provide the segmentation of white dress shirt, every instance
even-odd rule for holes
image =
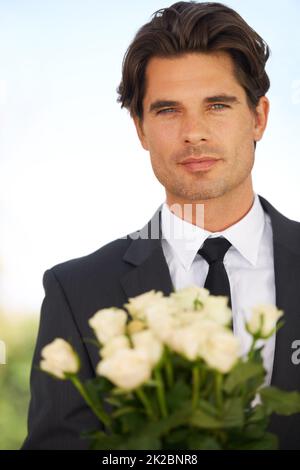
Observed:
[[[230,282],[234,333],[240,338],[242,347],[242,355],[247,352],[251,343],[251,337],[244,328],[245,320],[251,313],[251,308],[259,304],[275,304],[276,299],[273,251],[273,235],[270,217],[264,211],[257,195],[255,195],[254,202],[249,212],[237,223],[222,231],[213,233],[205,230],[184,220],[173,213],[165,202],[162,208],[162,247],[169,269],[174,289],[180,289],[191,285],[204,286],[209,267],[208,263],[197,253],[207,238],[224,236],[232,245],[224,256],[224,264]],[[266,384],[270,383],[273,365],[275,345],[275,334],[265,342],[263,353],[264,364],[267,371]]]

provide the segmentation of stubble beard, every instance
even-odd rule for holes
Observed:
[[[185,182],[176,175],[172,177],[164,172],[158,171],[154,168],[153,169],[155,174],[160,183],[165,187],[167,193],[171,194],[175,198],[173,199],[183,200],[187,202],[203,201],[221,197],[228,192],[231,188],[230,182],[223,178],[217,180],[205,181],[205,174],[202,179],[200,174],[195,173],[194,182],[190,183],[186,180]]]
[[[176,174],[171,177],[169,173],[158,168],[152,167],[155,175],[159,181],[165,188],[166,192],[171,195],[172,199],[186,202],[186,203],[199,201],[203,201],[222,197],[236,188],[242,185],[249,176],[253,165],[248,165],[250,166],[241,169],[240,173],[236,174],[234,178],[232,174],[228,175],[224,174],[218,178],[208,180],[205,174],[201,175],[200,172],[194,173],[192,178],[183,178]]]

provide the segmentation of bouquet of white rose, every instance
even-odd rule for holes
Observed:
[[[91,449],[200,449],[277,449],[277,437],[267,431],[270,415],[274,412],[278,414],[289,415],[300,411],[300,393],[283,391],[271,386],[264,386],[266,372],[263,364],[261,347],[258,341],[268,339],[280,325],[276,325],[283,312],[271,305],[261,305],[253,309],[252,315],[245,325],[252,338],[252,344],[247,354],[242,355],[238,338],[234,336],[231,328],[232,314],[228,306],[226,297],[210,295],[206,289],[194,286],[173,292],[168,298],[160,292],[151,291],[130,299],[124,310],[112,307],[98,311],[88,322],[96,334],[100,355],[96,377],[83,384],[79,377],[80,360],[70,344],[62,339],[56,339],[42,350],[41,369],[60,379],[70,379],[102,424],[101,430],[93,430],[83,436],[90,439]],[[106,404],[111,408],[109,413]]]

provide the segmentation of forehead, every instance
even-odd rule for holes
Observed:
[[[171,93],[189,93],[197,91],[205,93],[224,92],[233,92],[237,93],[241,96],[245,94],[234,73],[234,64],[232,59],[228,53],[222,52],[217,53],[191,53],[177,57],[166,58],[158,57],[154,57],[149,60],[146,70],[146,79],[145,100],[157,98],[157,94],[169,95]]]

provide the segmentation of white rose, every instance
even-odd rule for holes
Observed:
[[[246,324],[247,330],[253,335],[258,335],[262,338],[267,338],[275,332],[277,320],[283,315],[283,311],[276,308],[276,306],[269,304],[262,304],[257,306],[252,309],[252,315],[250,319]]]
[[[144,317],[147,323],[148,318],[153,314],[157,313],[161,315],[170,314],[174,314],[181,310],[178,306],[177,302],[172,298],[170,297],[165,297],[158,299],[155,301],[146,306],[144,310]]]
[[[170,344],[171,338],[175,330],[182,327],[194,325],[203,320],[202,312],[192,310],[190,311],[174,310],[172,304],[163,304],[161,308],[157,308],[149,309],[147,313],[147,320],[148,326],[153,332],[162,342],[166,344]]]
[[[149,328],[160,341],[165,342],[167,341],[176,325],[176,321],[174,316],[168,313],[158,310],[153,309],[153,311],[149,312],[147,316],[147,323]]]
[[[193,310],[190,311],[186,310],[184,311],[180,311],[176,313],[173,315],[174,321],[176,328],[179,327],[188,326],[192,325],[201,321],[205,318],[202,314],[202,312],[201,312]]]
[[[192,361],[196,359],[198,355],[199,346],[199,342],[198,331],[192,326],[186,326],[181,328],[175,329],[171,335],[168,341],[168,345],[170,349],[184,356],[189,360]]]
[[[96,312],[94,316],[89,320],[89,324],[94,331],[96,336],[101,344],[104,344],[114,337],[122,335],[125,333],[125,327],[127,319],[127,315],[124,310],[113,307],[111,308],[103,309]]]
[[[80,364],[78,356],[69,343],[67,343],[64,339],[58,338],[51,343],[47,345],[42,349],[41,353],[42,359],[40,363],[41,369],[61,379],[65,379],[65,373],[77,373],[79,369]]]
[[[232,318],[232,314],[231,310],[228,306],[228,298],[225,296],[210,296],[206,299],[203,310],[200,313],[222,325],[228,325]]]
[[[127,350],[120,350],[111,356],[100,361],[97,367],[97,374],[105,377],[118,387],[125,390],[132,390],[137,388],[150,379],[152,370],[150,362],[145,356],[143,352],[133,349],[129,349]]]
[[[190,324],[186,323],[181,326],[174,328],[167,341],[168,346],[174,351],[185,356],[188,360],[193,361],[199,356],[200,345],[205,342],[207,337],[211,335],[213,331],[220,327],[214,322],[207,319],[199,319],[198,315],[198,319]]]
[[[221,326],[211,330],[211,334],[207,335],[200,343],[199,352],[200,357],[202,357],[210,367],[224,373],[226,373],[230,371],[236,362],[240,354],[240,344],[239,339],[235,337],[231,331]]]
[[[155,366],[161,358],[163,351],[163,346],[160,340],[155,336],[151,330],[146,330],[139,332],[132,335],[132,339],[133,343],[135,349],[140,351],[144,353],[146,358],[149,360],[152,366]]]
[[[125,335],[121,335],[121,336],[114,337],[104,344],[100,351],[101,357],[104,358],[108,357],[112,355],[117,351],[119,350],[130,349],[130,343],[129,339]]]
[[[145,329],[146,326],[144,321],[138,320],[131,320],[127,325],[127,333],[130,335],[141,331]]]
[[[195,285],[186,288],[180,289],[173,293],[169,296],[174,299],[180,309],[194,310],[196,298],[200,303],[204,304],[209,294],[209,292],[207,289],[199,287]]]
[[[149,305],[153,305],[155,302],[163,297],[163,293],[159,291],[152,290],[145,293],[137,296],[133,298],[129,298],[129,302],[123,305],[129,312],[133,319],[145,320],[145,310]]]

